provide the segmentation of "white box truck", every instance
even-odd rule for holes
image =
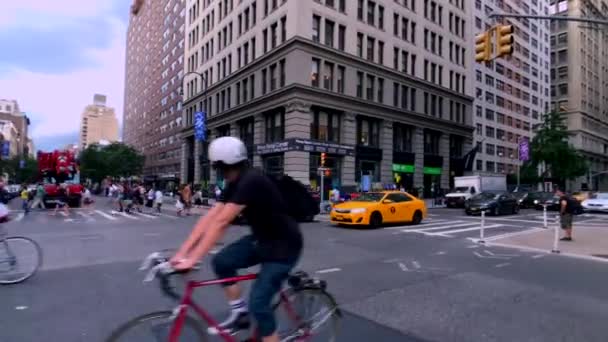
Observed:
[[[490,191],[507,191],[506,176],[502,175],[493,175],[489,176],[476,175],[472,176],[454,177],[454,189],[446,195],[446,205],[451,208],[456,207],[464,207],[465,201],[471,197],[481,192]]]

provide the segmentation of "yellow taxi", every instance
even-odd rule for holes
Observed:
[[[335,205],[332,209],[330,215],[330,222],[334,224],[345,225],[364,225],[374,227],[378,227],[385,223],[410,222],[414,224],[420,223],[427,216],[427,209],[424,202],[406,192],[396,191],[383,191],[381,192],[372,192],[364,193],[359,197],[353,200]]]

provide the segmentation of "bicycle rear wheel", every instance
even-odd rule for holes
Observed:
[[[275,308],[275,316],[277,320],[277,330],[282,342],[297,341],[327,341],[332,342],[336,341],[338,328],[339,312],[335,301],[332,296],[325,291],[320,289],[303,289],[290,291],[287,295],[286,301],[282,299]]]
[[[106,342],[169,342],[169,336],[171,328],[173,324],[173,313],[170,311],[161,311],[147,314],[137,317],[125,323],[115,330],[106,340]],[[204,342],[208,340],[199,323],[190,316],[186,316],[178,342],[200,341]]]
[[[35,241],[25,237],[10,237],[0,241],[0,284],[16,284],[24,281],[33,275],[42,264],[42,251],[40,247]]]

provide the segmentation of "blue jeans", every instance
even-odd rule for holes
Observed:
[[[237,270],[250,267],[254,265],[261,264],[261,269],[250,293],[249,308],[256,322],[259,333],[262,337],[270,336],[276,331],[276,323],[272,307],[271,302],[274,297],[281,289],[282,285],[297,262],[298,257],[294,257],[293,260],[279,261],[265,261],[259,255],[257,248],[257,241],[250,235],[242,238],[227,246],[214,257],[213,262],[214,271],[219,278],[227,278],[237,276]],[[226,286],[234,284],[227,282]]]
[[[27,200],[22,200],[22,208],[24,211],[26,215],[29,211],[29,201]]]

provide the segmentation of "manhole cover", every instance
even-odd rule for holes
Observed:
[[[608,254],[594,254],[593,256],[597,257],[604,258],[608,259]]]

